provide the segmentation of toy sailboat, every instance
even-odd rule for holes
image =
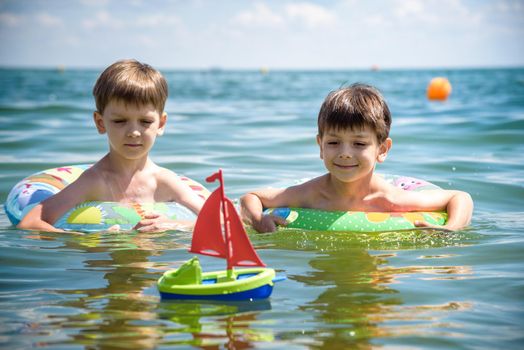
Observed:
[[[177,269],[165,272],[157,283],[162,299],[222,300],[227,301],[234,301],[266,298],[270,296],[275,280],[275,271],[270,268],[266,268],[251,244],[233,203],[225,195],[222,171],[220,170],[206,179],[207,183],[219,180],[220,185],[207,199],[199,214],[195,225],[190,252],[226,259],[227,263],[227,270],[202,273],[198,258],[194,257]],[[246,269],[234,270],[236,266],[251,267]]]

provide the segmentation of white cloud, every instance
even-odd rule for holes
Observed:
[[[402,21],[408,20],[413,21],[413,20],[425,23],[438,23],[438,18],[436,12],[432,11],[426,7],[429,4],[431,8],[430,2],[426,2],[419,0],[401,0],[396,2],[396,6],[394,8],[394,14],[396,18]],[[443,3],[442,6],[446,6]]]
[[[467,8],[461,0],[396,0],[394,8],[394,17],[399,21],[419,22],[425,24],[461,23],[466,25],[479,23],[483,17],[480,11],[474,8]]]
[[[325,8],[324,7],[309,3],[295,3],[286,6],[285,9],[288,18],[298,20],[304,23],[309,27],[329,26],[337,22],[337,16],[333,13]]]
[[[336,14],[321,6],[305,2],[288,4],[279,11],[271,9],[266,3],[256,3],[252,9],[240,13],[234,17],[233,21],[246,26],[263,26],[272,27],[281,26],[287,23],[293,22],[303,24],[308,27],[313,28],[324,26],[330,26],[338,21]]]
[[[262,3],[257,3],[252,10],[245,11],[240,13],[234,17],[233,21],[241,24],[251,26],[251,25],[262,26],[276,26],[280,25],[284,22],[283,17],[273,12],[266,4]]]
[[[146,16],[142,16],[135,21],[136,25],[142,27],[147,27],[154,28],[160,26],[171,26],[176,25],[181,23],[181,19],[176,16],[163,14],[151,14]]]
[[[398,2],[396,7],[395,5],[395,14],[400,17],[413,16],[419,16],[423,14],[424,12],[424,6],[421,0],[403,0],[399,2]]]
[[[84,6],[97,7],[105,7],[109,4],[110,0],[80,0],[80,1]]]
[[[94,29],[104,27],[102,28],[120,29],[124,27],[125,23],[122,21],[112,17],[108,12],[104,11],[99,11],[93,18],[87,19],[82,22],[83,27],[87,29]]]
[[[375,14],[373,15],[367,16],[364,18],[364,22],[369,25],[372,26],[383,26],[389,23],[388,21],[383,15],[379,14]]]
[[[36,15],[36,21],[41,24],[47,27],[60,27],[64,26],[62,19],[44,12],[43,12]]]
[[[20,25],[23,21],[24,18],[22,16],[7,12],[3,12],[5,13],[0,13],[0,25],[6,26],[9,27],[16,27]]]
[[[217,66],[241,68],[266,65],[272,67],[369,67],[373,62],[385,67],[493,65],[522,65],[523,48],[524,0],[494,0],[475,2],[468,0],[258,0],[254,1],[224,0],[217,2],[206,0],[162,0],[153,2],[145,0],[75,0],[74,5],[68,0],[47,1],[45,6],[14,6],[0,11],[0,32],[5,47],[0,54],[0,64],[55,64],[88,65],[105,64],[109,57],[129,57],[143,54],[154,64],[170,67],[198,67]],[[89,53],[99,48],[100,37],[113,43],[96,62]],[[168,48],[163,55],[152,55],[156,51],[143,48]],[[41,62],[41,51],[49,49],[47,62]],[[16,4],[21,0],[4,0]]]
[[[72,35],[67,34],[67,35],[64,36],[62,40],[65,45],[73,47],[81,47],[83,42],[79,37]]]
[[[157,41],[149,36],[145,35],[138,35],[136,38],[136,42],[143,46],[148,48],[152,48],[157,47]]]

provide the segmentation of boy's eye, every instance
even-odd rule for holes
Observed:
[[[145,124],[149,125],[153,123],[153,121],[151,120],[142,120],[142,123]]]
[[[363,142],[356,142],[355,145],[359,147],[365,147],[367,144]]]
[[[113,124],[114,123],[118,124],[125,123],[125,120],[115,119],[117,120],[113,120]]]
[[[338,141],[328,141],[327,144],[330,145],[337,145],[338,143]]]

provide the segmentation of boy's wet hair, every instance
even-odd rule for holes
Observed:
[[[357,129],[365,127],[370,127],[376,134],[378,142],[381,143],[385,141],[389,135],[391,123],[391,113],[381,93],[375,88],[368,85],[358,83],[329,93],[322,105],[318,117],[318,133],[321,138],[328,129]]]
[[[136,60],[122,60],[114,63],[105,69],[99,77],[93,89],[97,111],[102,114],[110,100],[117,100],[126,103],[132,103],[138,106],[146,105],[151,103],[159,113],[163,112],[168,93],[167,82],[160,72],[149,65],[140,62]]]

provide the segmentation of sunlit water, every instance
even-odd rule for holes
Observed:
[[[269,235],[249,234],[264,262],[289,278],[278,284],[268,301],[226,304],[220,303],[161,302],[155,283],[164,270],[177,267],[191,256],[187,251],[191,236],[187,231],[156,234],[92,234],[84,236],[28,232],[13,228],[2,210],[0,217],[0,346],[7,349],[38,347],[56,349],[209,347],[214,348],[317,348],[516,349],[524,347],[524,69],[505,70],[285,72],[163,72],[171,85],[167,109],[170,118],[166,134],[159,139],[151,156],[160,164],[200,181],[220,167],[224,170],[228,196],[235,199],[250,188],[287,184],[324,172],[315,142],[316,118],[321,101],[329,91],[356,81],[374,84],[384,93],[393,114],[393,148],[379,172],[420,177],[444,187],[464,190],[472,194],[476,207],[471,228],[455,233],[422,232],[361,234],[284,231]],[[36,171],[61,165],[96,162],[107,150],[106,140],[93,128],[91,91],[98,71],[0,70],[0,195],[2,203],[15,182]],[[428,102],[424,88],[433,76],[448,76],[454,88],[448,102]],[[204,270],[224,269],[224,261],[202,257]]]

